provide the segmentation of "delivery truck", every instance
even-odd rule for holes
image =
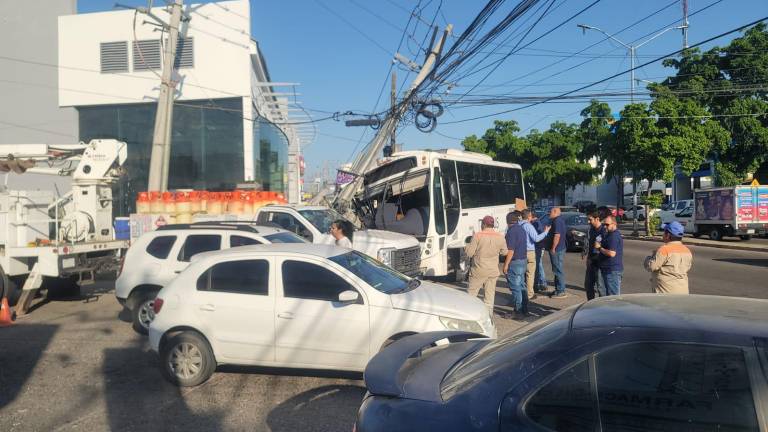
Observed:
[[[724,187],[708,189],[699,189],[694,191],[693,205],[676,214],[675,219],[685,226],[685,231],[696,237],[706,235],[713,240],[720,240],[726,236],[739,237],[743,240],[749,240],[754,235],[763,235],[768,227],[768,186],[747,186]]]

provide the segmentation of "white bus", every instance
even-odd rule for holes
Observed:
[[[364,174],[364,189],[357,195],[355,201],[359,217],[367,227],[414,235],[421,244],[421,266],[425,276],[438,276],[451,275],[458,280],[464,280],[468,265],[463,249],[474,233],[480,230],[480,222],[485,215],[492,215],[496,221],[496,229],[503,233],[506,228],[506,214],[525,202],[522,170],[519,165],[494,161],[488,155],[449,149],[434,151],[403,151],[381,160],[378,166]]]

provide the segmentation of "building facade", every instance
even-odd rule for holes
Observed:
[[[175,93],[168,189],[231,190],[244,184],[261,189],[282,192],[292,203],[300,200],[298,168],[300,141],[288,118],[287,102],[277,97],[258,45],[250,36],[250,8],[247,0],[202,4],[185,4],[175,62]],[[116,192],[116,209],[121,215],[130,212],[137,193],[147,189],[148,172],[162,61],[162,47],[166,40],[146,16],[131,10],[122,10],[59,17],[58,50],[60,64],[65,66],[59,72],[59,106],[76,108],[80,139],[115,138],[128,143],[127,175]],[[153,8],[153,14],[167,18],[164,8]]]

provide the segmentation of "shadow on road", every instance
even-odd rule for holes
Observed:
[[[758,259],[736,258],[713,258],[713,261],[725,262],[729,263],[747,265],[760,267],[764,267],[768,268],[768,259]]]
[[[360,405],[366,390],[363,386],[345,385],[328,385],[309,390],[293,397],[275,407],[267,416],[267,423],[272,432],[317,431],[340,431],[351,430],[355,420],[357,411]]]
[[[17,325],[0,329],[0,374],[0,409],[13,402],[28,385],[28,381],[42,356],[48,347],[54,335],[58,329],[57,325],[34,324],[22,325]]]

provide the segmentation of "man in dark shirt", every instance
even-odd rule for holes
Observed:
[[[606,233],[601,219],[599,213],[595,210],[588,214],[589,225],[588,240],[582,254],[582,260],[586,260],[586,268],[584,284],[588,301],[600,296],[604,296],[604,287],[597,261],[600,255],[597,249],[593,247],[596,242],[601,242]]]
[[[526,234],[525,229],[517,222],[521,221],[521,212],[516,210],[507,215],[507,221],[508,227],[506,235],[507,248],[508,252],[503,267],[503,272],[506,276],[510,289],[516,315],[519,319],[527,315],[528,301],[527,291],[525,287],[525,277],[527,261]]]
[[[594,247],[599,253],[598,265],[604,284],[607,295],[620,295],[621,291],[621,282],[623,271],[623,240],[617,226],[616,219],[612,216],[607,216],[603,223],[607,232],[601,242],[595,242]]]
[[[549,251],[549,255],[555,282],[555,292],[549,297],[559,299],[567,297],[565,290],[565,285],[564,260],[566,249],[566,225],[564,219],[560,217],[561,211],[559,207],[553,207],[550,212],[551,225],[552,227],[551,233],[554,233],[552,239],[552,244]]]

